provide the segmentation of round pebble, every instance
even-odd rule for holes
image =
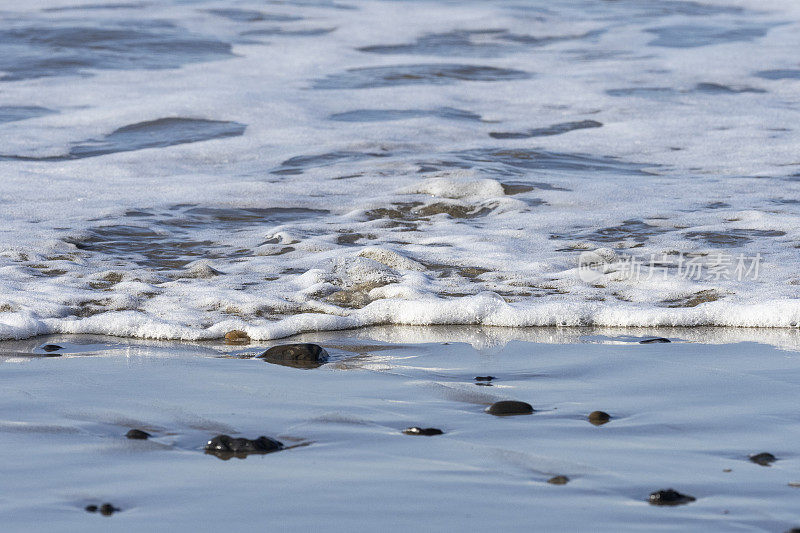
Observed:
[[[63,347],[55,344],[47,344],[43,346],[42,345],[41,349],[46,352],[53,352],[58,351],[63,349]]]
[[[770,466],[772,462],[776,461],[777,459],[773,454],[765,452],[756,454],[749,457],[750,461],[751,461],[762,466]]]
[[[496,402],[489,407],[486,411],[490,414],[497,416],[502,416],[525,415],[531,414],[535,411],[529,403],[518,401],[507,400]]]
[[[548,483],[556,485],[563,485],[568,483],[570,479],[566,476],[562,475],[558,475],[551,478],[547,480]]]
[[[320,346],[315,344],[306,343],[304,344],[291,344],[275,346],[265,351],[257,357],[271,363],[298,368],[308,369],[318,367],[327,362],[328,358],[328,354],[326,350]]]
[[[227,344],[245,344],[249,343],[250,339],[249,335],[245,332],[240,330],[233,330],[226,333],[224,337]]]
[[[610,421],[611,417],[608,413],[601,411],[594,411],[588,415],[588,419],[590,423],[597,426],[605,424]]]
[[[144,431],[137,429],[132,429],[127,432],[125,436],[129,439],[138,440],[145,440],[152,436],[152,435]]]
[[[406,429],[401,432],[407,435],[424,436],[432,436],[444,434],[442,430],[437,428],[429,428],[411,427]]]

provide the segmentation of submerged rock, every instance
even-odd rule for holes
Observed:
[[[694,497],[680,493],[670,488],[670,489],[656,491],[650,494],[648,501],[651,505],[668,506],[673,506],[687,504],[696,500]]]
[[[232,457],[243,458],[250,454],[264,454],[278,451],[283,449],[283,444],[276,440],[263,436],[253,440],[245,438],[234,438],[227,435],[219,435],[209,440],[204,449],[206,453],[214,455],[224,460],[230,459]]]
[[[316,368],[324,364],[328,361],[328,354],[326,350],[318,345],[314,344],[289,344],[272,347],[264,352],[257,357],[271,363],[305,369]]]
[[[127,432],[125,436],[129,439],[138,440],[145,440],[152,436],[152,435],[144,431],[137,429],[132,429]]]
[[[99,506],[95,505],[89,505],[85,507],[86,512],[95,513],[99,511],[102,515],[106,516],[110,516],[116,512],[120,512],[120,509],[115,507],[109,503],[105,503]]]
[[[407,435],[426,436],[431,436],[440,435],[444,433],[441,429],[435,428],[431,428],[409,427],[401,432]]]
[[[558,475],[551,478],[547,480],[548,483],[558,485],[563,485],[569,482],[569,478],[566,476],[562,475]]]
[[[490,414],[497,416],[507,416],[532,414],[534,411],[533,407],[528,403],[519,401],[505,400],[507,401],[502,401],[496,402],[489,407],[486,411]]]
[[[233,330],[226,333],[224,337],[226,344],[246,344],[250,342],[250,337],[246,332],[239,330]]]
[[[652,338],[640,340],[639,343],[642,344],[665,343],[669,343],[672,342],[668,339],[659,337],[660,338]]]
[[[767,452],[756,454],[749,457],[750,461],[763,466],[771,466],[771,463],[778,459],[772,454]]]
[[[592,424],[597,426],[605,424],[610,421],[611,417],[608,413],[601,411],[592,411],[588,416],[588,421]]]
[[[63,347],[55,344],[47,344],[43,346],[42,345],[41,349],[46,352],[53,352],[58,351],[63,349]]]

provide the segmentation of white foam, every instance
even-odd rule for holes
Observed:
[[[275,10],[305,19],[271,25],[289,30],[336,28],[331,34],[240,38],[240,33],[256,26],[212,16],[189,2],[123,10],[129,20],[168,20],[197,34],[232,42],[235,57],[166,70],[92,70],[91,75],[2,82],[0,105],[39,105],[59,112],[0,125],[4,154],[41,157],[65,155],[73,144],[98,138],[126,125],[166,117],[191,117],[247,123],[244,136],[68,161],[0,161],[0,338],[18,338],[57,331],[189,339],[216,338],[235,327],[263,340],[305,331],[388,324],[475,324],[518,327],[547,325],[796,327],[800,322],[797,248],[800,244],[800,182],[797,177],[798,80],[757,77],[758,71],[796,68],[800,8],[783,2],[717,1],[705,3],[746,9],[696,16],[648,8],[646,3],[553,2],[545,13],[517,3],[357,1],[350,10],[308,5]],[[450,62],[531,72],[531,79],[356,89],[314,90],[317,81],[358,68]],[[695,280],[646,274],[634,279],[624,273],[627,258],[683,254],[710,258],[719,251],[763,259],[758,279]],[[104,254],[75,246],[97,228],[130,225],[161,231],[169,248],[196,241],[192,262],[179,268],[155,267],[109,244]],[[472,33],[473,47],[442,53],[375,54],[358,51],[358,47],[413,43],[422,36],[464,30],[507,30],[509,35],[563,38],[598,31],[594,36],[526,45],[497,33]],[[185,204],[215,208],[307,208],[328,211],[312,216],[254,219],[238,225],[210,221],[178,230],[171,223]],[[697,47],[648,46],[657,36],[649,30],[679,25],[731,28],[768,28],[764,37]],[[77,24],[75,12],[40,12],[41,8],[70,5],[68,1],[36,0],[7,12],[16,25]],[[391,121],[353,122],[327,120],[329,115],[362,109],[402,109],[432,112]],[[601,121],[602,127],[526,139],[494,139],[489,132],[519,132],[582,120]],[[594,249],[607,264],[591,283],[581,280],[578,256]],[[712,94],[695,89],[700,82],[767,91]],[[81,25],[102,25],[114,12],[80,11]],[[456,119],[435,111],[451,107],[480,115],[481,119]],[[292,157],[334,154],[304,166]],[[149,217],[122,216],[130,210],[147,210]],[[262,4],[245,2],[237,7],[264,9]],[[289,167],[300,173],[271,173]]]

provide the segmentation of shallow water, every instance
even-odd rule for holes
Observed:
[[[181,339],[217,339],[230,329],[245,329],[253,338],[272,339],[301,332],[390,324],[477,324],[499,326],[687,326],[798,327],[800,316],[797,250],[800,245],[797,59],[800,7],[779,0],[640,1],[468,2],[379,0],[271,2],[194,1],[82,3],[77,0],[37,0],[2,7],[0,42],[0,339],[64,332]],[[603,259],[584,280],[580,254],[593,251]],[[736,262],[757,260],[759,272],[742,280]],[[703,276],[687,277],[684,261]]]
[[[227,346],[217,343],[184,344],[83,336],[58,336],[0,343],[0,366],[9,386],[0,399],[0,444],[15,459],[5,462],[1,508],[6,528],[99,531],[170,528],[176,530],[270,527],[290,531],[363,529],[366,525],[392,531],[432,528],[445,531],[485,528],[508,530],[681,531],[785,531],[800,524],[793,484],[800,481],[795,403],[800,339],[787,331],[670,329],[633,330],[388,327],[342,333],[312,334],[292,340],[321,343],[330,352],[330,363],[308,371],[248,358],[270,345]],[[282,441],[290,450],[225,460],[202,453],[205,442],[219,433],[252,438],[262,435]],[[483,412],[490,403],[507,398],[532,403],[535,414],[498,418]],[[675,508],[648,505],[649,493],[671,487],[697,500]],[[403,435],[402,430],[411,426],[440,428],[445,434],[430,437]],[[87,513],[84,507],[109,502],[121,510],[112,516]],[[770,467],[752,463],[748,456],[766,451],[777,457]],[[586,416],[597,409],[611,414],[609,423],[592,425]],[[133,427],[152,433],[150,440],[128,440],[123,435]],[[41,357],[43,344],[60,344],[60,357]],[[645,345],[638,341],[655,336],[669,336],[673,343]],[[558,474],[569,478],[564,486],[546,482]]]

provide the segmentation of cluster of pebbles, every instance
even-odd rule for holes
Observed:
[[[219,434],[210,439],[203,448],[206,453],[227,461],[232,458],[243,459],[252,454],[266,454],[288,449],[283,443],[270,437],[262,436],[252,439]],[[328,362],[329,355],[325,349],[314,343],[278,345],[268,349],[256,357],[270,363],[302,369],[316,368]],[[485,409],[486,413],[499,417],[531,415],[537,411],[529,403],[515,400],[502,400],[491,404]],[[649,504],[657,506],[677,506],[697,501],[694,497],[669,488],[652,492],[647,500]],[[445,434],[442,429],[431,427],[424,428],[415,426],[401,430],[404,435],[432,437]],[[99,505],[93,504],[84,507],[87,512],[110,516],[121,510],[110,503],[104,503]],[[234,330],[225,335],[226,344],[242,345],[250,343],[250,338],[245,332]],[[587,415],[587,421],[596,426],[602,426],[611,421],[612,417],[607,412],[596,410]],[[749,456],[751,462],[768,467],[777,459],[772,453],[764,452]],[[146,440],[153,436],[144,430],[133,428],[124,435],[130,440]],[[474,377],[475,385],[491,386],[496,377],[488,375]],[[550,485],[565,485],[570,481],[569,477],[562,475],[556,475],[546,480]],[[55,355],[63,347],[49,344],[41,347],[44,352]],[[670,343],[666,338],[652,338],[639,341],[643,344]]]

